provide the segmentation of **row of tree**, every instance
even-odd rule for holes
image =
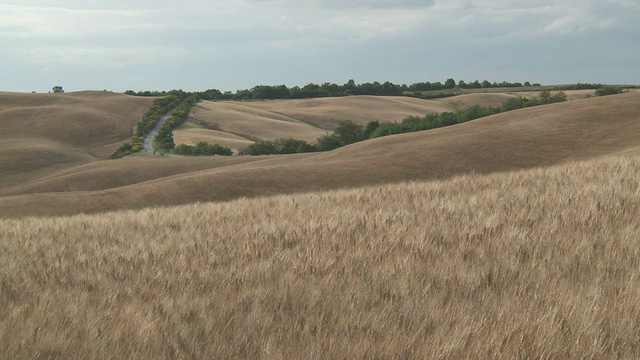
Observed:
[[[257,85],[250,89],[242,89],[235,92],[227,91],[223,92],[217,89],[210,89],[192,94],[203,100],[217,101],[228,100],[256,100],[279,99],[291,99],[346,96],[353,95],[406,96],[429,98],[449,96],[454,95],[450,90],[459,89],[469,89],[540,86],[540,84],[532,84],[528,81],[523,83],[517,82],[490,82],[486,80],[481,82],[477,80],[469,83],[462,81],[456,82],[452,77],[443,82],[420,82],[412,84],[396,84],[389,82],[367,82],[358,84],[352,79],[342,85],[326,82],[322,84],[311,83],[301,87],[295,86],[290,88],[285,85]],[[139,91],[127,90],[125,94],[140,96],[165,96],[170,93],[163,91]],[[429,92],[448,91],[441,93],[427,93]]]
[[[176,113],[180,105],[188,99],[191,104],[198,99],[181,90],[171,90],[162,97],[157,98],[149,109],[144,114],[137,124],[135,132],[131,139],[131,142],[126,142],[115,150],[110,156],[111,159],[116,159],[139,152],[143,150],[143,141],[164,115],[174,109],[173,116],[183,114],[184,109]],[[188,114],[187,110],[184,120]]]
[[[193,105],[200,100],[194,95],[185,93],[182,100],[171,113],[170,117],[163,125],[158,132],[154,139],[155,148],[161,151],[169,151],[176,146],[173,139],[173,130],[183,124],[187,119]]]
[[[303,140],[290,139],[279,139],[272,141],[263,141],[257,142],[241,150],[239,155],[270,155],[327,151],[368,139],[403,133],[420,131],[443,127],[461,123],[502,112],[527,107],[566,101],[566,95],[562,92],[553,94],[546,90],[542,90],[535,98],[516,97],[508,101],[501,107],[482,106],[478,105],[454,111],[435,114],[428,114],[422,117],[416,116],[409,116],[399,123],[381,123],[377,121],[369,122],[365,127],[349,121],[342,121],[332,134],[325,135],[317,139],[316,143],[310,144]]]
[[[192,156],[211,156],[216,155],[229,156],[233,154],[232,149],[222,146],[218,144],[210,144],[203,141],[197,143],[193,146],[182,144],[176,146],[170,152],[177,155]]]

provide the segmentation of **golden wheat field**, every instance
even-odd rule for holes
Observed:
[[[224,202],[67,217],[0,219],[0,346],[3,358],[250,358],[254,359],[399,358],[638,358],[640,354],[640,185],[640,155],[634,154],[533,169],[483,175],[464,175],[441,181],[407,183],[325,192],[246,199]]]

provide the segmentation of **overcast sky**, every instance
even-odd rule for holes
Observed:
[[[640,0],[361,0],[232,0],[220,1],[190,0],[175,1],[157,0],[0,0],[0,91],[45,92],[60,84],[66,91],[85,90],[167,90],[177,88],[192,91],[214,88],[233,91],[261,84],[290,86],[329,82],[342,84],[353,78],[358,83],[378,81],[400,83],[444,81],[451,76],[456,80],[527,81],[549,84],[592,82],[615,84],[640,84]]]

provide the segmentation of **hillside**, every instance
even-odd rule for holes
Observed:
[[[275,194],[314,191],[414,180],[440,179],[467,173],[489,173],[556,164],[572,160],[583,160],[624,152],[633,152],[638,150],[640,134],[640,92],[614,96],[585,99],[509,112],[450,127],[424,132],[392,136],[359,143],[326,153],[227,159],[217,157],[186,162],[184,158],[134,159],[126,159],[99,164],[89,164],[76,173],[72,171],[52,174],[44,179],[0,189],[0,216],[50,215],[137,208],[149,206],[184,204],[199,201],[215,201]],[[135,175],[116,170],[124,165],[130,166]]]
[[[219,144],[237,151],[257,140],[273,140],[279,138],[291,138],[300,139],[312,143],[319,137],[333,131],[341,121],[349,120],[363,126],[372,121],[387,122],[398,122],[411,115],[420,116],[431,113],[439,113],[476,105],[498,107],[511,98],[517,96],[536,97],[539,92],[509,92],[503,89],[499,92],[480,92],[464,94],[435,100],[426,100],[409,97],[387,96],[355,96],[289,100],[202,102],[195,106],[187,123],[174,132],[174,138],[177,144],[182,143],[192,145],[199,141]],[[570,100],[581,99],[593,94],[594,90],[565,91]]]
[[[7,186],[25,183],[54,172],[79,166],[104,159],[121,143],[130,137],[132,129],[143,114],[151,104],[153,99],[141,98],[106,92],[87,91],[61,94],[31,94],[0,92],[0,155],[0,189]]]
[[[113,151],[112,147],[117,147],[119,143],[131,136],[132,129],[154,100],[150,98],[136,97],[106,92],[86,91],[61,94],[38,94],[0,93],[0,125],[3,130],[0,136],[0,141],[13,140],[28,140],[32,141],[47,140],[64,146],[83,150],[87,153],[95,152],[96,156],[103,157]]]
[[[186,125],[173,133],[177,143],[193,144],[198,141],[215,141],[220,144],[237,150],[257,140],[273,140],[279,138],[293,138],[313,142],[319,137],[333,131],[340,121],[349,120],[364,126],[371,121],[400,121],[410,115],[422,116],[428,113],[450,111],[451,107],[440,102],[404,97],[356,96],[325,98],[294,100],[278,100],[243,102],[236,101],[214,102],[202,102],[195,106]]]
[[[210,359],[397,358],[640,358],[640,295],[638,257],[640,220],[640,154],[521,171],[456,177],[442,181],[406,183],[346,190],[239,200],[229,202],[57,218],[0,219],[0,259],[2,278],[0,297],[0,345],[6,358],[205,358]],[[494,118],[479,125],[491,128],[514,120]],[[354,157],[371,145],[344,149]],[[581,105],[589,107],[607,103],[603,100]],[[301,175],[293,167],[287,177]],[[337,161],[342,154],[326,154]],[[383,161],[378,171],[389,171]]]

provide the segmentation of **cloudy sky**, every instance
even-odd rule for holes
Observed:
[[[528,81],[549,84],[584,82],[640,84],[640,0],[269,0],[105,0],[0,0],[0,91],[44,92],[59,84],[67,91],[84,90],[165,90],[177,88],[192,91],[214,88],[233,91],[261,84],[285,84],[289,86],[329,82],[342,84],[353,78],[357,82],[388,81],[406,84],[423,81],[443,81],[452,76],[455,80]]]

